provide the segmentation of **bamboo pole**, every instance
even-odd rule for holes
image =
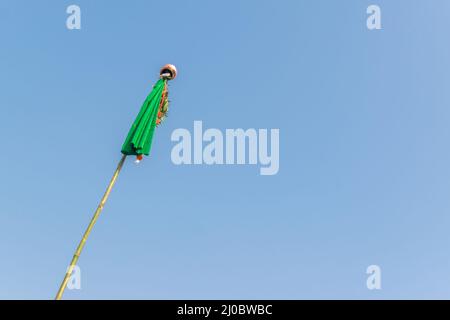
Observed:
[[[106,202],[115,183],[125,161],[127,155],[123,155],[119,163],[101,200],[88,226],[74,254],[70,264],[56,296],[55,300],[59,300],[61,299],[68,282],[75,266],[79,258],[85,244],[100,214],[103,209]]]

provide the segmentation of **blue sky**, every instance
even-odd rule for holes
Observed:
[[[138,167],[129,159],[81,257],[82,290],[66,291],[66,299],[337,299],[450,298],[450,148],[450,89],[450,46],[446,43],[450,26],[448,1],[205,1],[4,1],[0,1],[0,133],[3,138],[3,153],[0,159],[0,299],[53,299],[76,246],[120,158],[120,147],[131,123],[165,62],[177,65],[180,75],[170,84],[171,106],[169,118],[157,131],[151,154]],[[276,176],[261,176],[256,166],[175,166],[171,160],[171,133],[178,128],[192,129],[194,120],[202,120],[205,128],[280,128],[280,170]],[[369,31],[366,27],[366,9],[371,3],[381,6],[383,30]],[[82,7],[82,30],[66,29],[66,8],[73,3]],[[382,290],[366,289],[366,268],[374,263],[382,269]]]

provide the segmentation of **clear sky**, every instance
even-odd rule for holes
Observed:
[[[1,0],[0,5],[0,133],[3,140],[0,161],[0,299],[53,299],[75,248],[100,199],[120,157],[120,147],[141,104],[165,63],[174,63],[180,74],[170,85],[171,103],[168,120],[157,130],[151,155],[137,166],[129,158],[80,259],[82,290],[66,291],[66,299],[264,299],[337,298],[341,299],[450,298],[450,47],[448,41],[450,3],[444,0],[426,1],[348,1],[236,1],[37,1]],[[202,120],[204,128],[280,128],[280,169],[277,175],[261,176],[257,165],[173,165],[171,133],[178,128],[192,129],[194,120]],[[66,7],[72,4],[80,5],[82,14],[81,30],[66,29]],[[368,31],[366,9],[371,3],[381,6],[382,30]],[[375,264],[382,270],[382,290],[366,289],[366,267]]]

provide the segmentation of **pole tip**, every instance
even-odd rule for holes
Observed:
[[[177,70],[175,66],[171,64],[167,64],[163,66],[160,71],[160,76],[169,80],[172,80],[176,78],[177,74]]]

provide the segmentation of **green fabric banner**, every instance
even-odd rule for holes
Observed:
[[[144,102],[139,113],[130,129],[126,139],[123,144],[121,152],[126,155],[149,155],[150,150],[158,116],[159,108],[163,92],[166,85],[166,79],[161,79],[154,85],[153,89]]]

